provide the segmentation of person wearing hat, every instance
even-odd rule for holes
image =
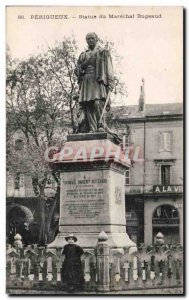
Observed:
[[[62,254],[66,256],[65,257],[62,267],[62,278],[63,284],[69,292],[76,290],[82,290],[84,286],[84,274],[82,266],[81,257],[84,252],[82,248],[79,246],[75,244],[77,240],[76,236],[72,233],[65,237],[65,240],[69,243],[64,246]]]

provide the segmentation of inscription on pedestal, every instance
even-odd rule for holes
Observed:
[[[88,173],[75,179],[76,173],[72,174],[73,173],[66,173],[66,180],[63,173],[62,180],[62,210],[63,216],[67,217],[69,224],[71,219],[76,223],[84,222],[84,220],[88,222],[94,221],[99,219],[104,210],[107,190],[107,178],[99,178],[98,174],[86,172]]]
[[[128,166],[125,161],[114,159],[111,148],[121,153],[119,147],[115,145],[110,141],[106,139],[94,140],[83,140],[66,142],[68,147],[72,146],[74,150],[72,153],[75,157],[79,150],[80,145],[84,148],[88,149],[86,155],[87,159],[91,157],[91,152],[94,147],[101,146],[106,149],[111,157],[110,161],[106,160],[107,156],[103,154],[99,157],[98,151],[95,161],[90,160],[88,164],[79,157],[79,161],[72,159],[67,156],[58,164],[56,164],[57,169],[60,169],[60,207],[59,232],[51,246],[59,247],[63,247],[66,242],[65,238],[68,234],[73,232],[77,236],[79,245],[85,248],[94,248],[97,244],[97,239],[101,231],[106,231],[108,238],[108,246],[121,248],[135,245],[129,238],[126,232],[125,203],[125,178],[124,173]],[[103,287],[103,291],[108,286],[108,273],[105,275],[106,281]],[[102,252],[103,258],[105,258],[105,253]]]

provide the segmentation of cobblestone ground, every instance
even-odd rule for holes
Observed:
[[[150,294],[157,295],[174,295],[178,294],[183,295],[183,288],[164,288],[162,289],[157,289],[139,290],[119,291],[114,291],[106,293],[89,292],[85,292],[79,293],[78,291],[75,295],[122,295],[131,295],[129,294],[142,295],[146,294],[152,295]],[[12,289],[7,289],[7,294],[12,295],[61,295],[70,294],[64,291],[56,291],[32,290]],[[72,295],[74,295],[74,294],[73,292]]]

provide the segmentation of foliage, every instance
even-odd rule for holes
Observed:
[[[19,61],[12,61],[8,52],[7,59],[7,162],[9,174],[14,174],[20,172],[31,176],[35,193],[40,198],[41,204],[46,198],[45,187],[50,175],[53,176],[58,184],[58,176],[53,171],[50,165],[44,158],[44,153],[47,148],[54,145],[61,147],[65,137],[69,130],[69,128],[74,126],[74,118],[73,113],[74,105],[73,96],[77,91],[76,77],[73,72],[76,65],[76,57],[75,53],[77,48],[75,41],[70,39],[65,39],[63,43],[55,46],[53,49],[48,49],[48,51],[35,57],[31,57],[27,60]],[[17,136],[22,139],[23,145],[19,151],[15,148],[15,137]]]
[[[99,38],[99,43],[100,47],[104,48],[110,51],[113,63],[114,72],[115,76],[115,81],[116,85],[112,102],[112,104],[116,105],[120,105],[122,104],[123,96],[124,98],[124,102],[127,95],[127,88],[125,83],[122,79],[122,72],[120,68],[120,66],[122,63],[123,56],[122,58],[117,52],[115,44],[113,41],[111,41]]]

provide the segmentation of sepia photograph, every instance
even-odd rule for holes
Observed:
[[[6,293],[10,295],[103,295],[107,296],[136,295],[184,295],[184,217],[183,188],[184,184],[183,159],[183,126],[184,108],[183,104],[184,10],[182,6],[6,6]]]

